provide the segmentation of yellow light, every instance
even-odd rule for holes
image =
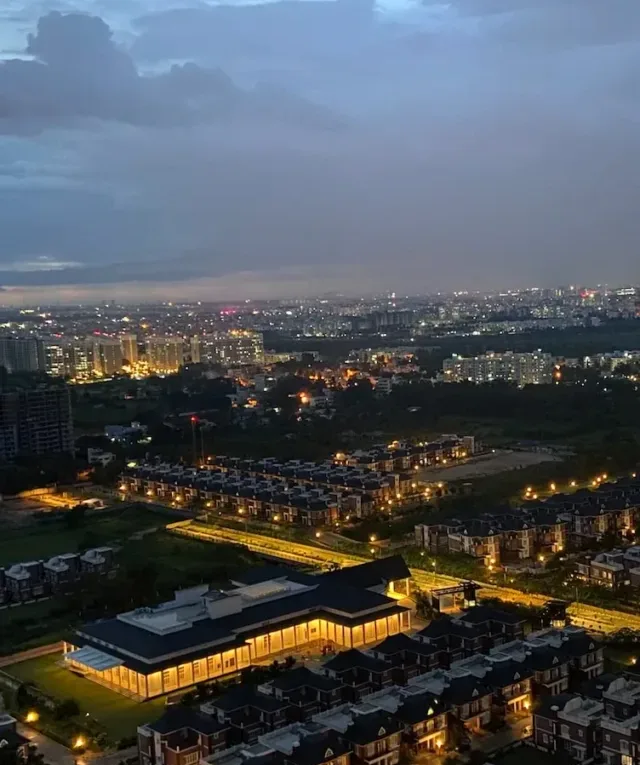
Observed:
[[[602,480],[607,480],[608,476],[608,474],[607,473],[603,473],[602,476]]]
[[[27,713],[27,714],[25,719],[27,723],[34,723],[38,721],[39,719],[39,715],[37,711],[33,710],[32,710]]]
[[[416,483],[412,483],[411,485],[412,489],[416,489],[417,485]]]
[[[442,482],[440,482],[437,484],[438,488],[442,489],[444,485]]]
[[[533,490],[534,489],[530,486],[529,485],[526,489],[527,494],[528,493],[531,493]]]
[[[213,504],[211,501],[209,501],[206,503],[206,507],[208,508],[211,508]]]
[[[575,487],[577,484],[575,480],[573,480],[570,482],[570,486],[572,487]]]
[[[551,491],[555,491],[556,489],[556,484],[553,482],[551,482],[550,485],[550,489]]]
[[[397,493],[396,496],[397,499],[400,499],[401,498],[401,494],[399,493]]]
[[[390,507],[393,503],[393,502],[390,498],[390,500],[388,500],[388,504]]]
[[[315,537],[318,538],[322,537],[321,536],[321,532],[320,531],[316,531],[315,533]]]
[[[545,561],[544,555],[540,554],[538,559],[541,563]]]
[[[530,707],[531,705],[529,700],[525,700],[523,705],[526,710],[530,709]]]
[[[370,552],[371,554],[375,554],[375,548],[370,548]]]
[[[415,471],[418,471],[419,469],[419,465],[415,465],[414,468]]]
[[[594,486],[594,487],[598,485],[598,480],[596,479],[595,478],[592,482],[592,486]]]
[[[631,664],[634,665],[637,663],[637,659],[636,657],[632,657],[631,660]]]
[[[536,500],[538,499],[538,494],[536,493],[535,492],[532,496],[533,499]]]
[[[274,522],[278,522],[280,519],[280,517],[277,513],[273,518]]]
[[[176,496],[176,502],[180,503],[181,502],[183,501],[183,498],[180,496]]]
[[[243,513],[244,515],[244,509],[242,508],[238,508],[238,514],[242,515]]]
[[[78,735],[73,742],[73,748],[76,749],[80,749],[85,747],[86,745],[86,740],[82,735]]]
[[[126,491],[127,487],[127,485],[125,484],[121,484],[119,487],[120,491]]]
[[[146,493],[149,497],[153,496],[153,492],[152,490],[148,490]]]
[[[373,542],[377,541],[375,540],[377,539],[375,534],[371,534],[369,538],[369,541],[373,543]]]

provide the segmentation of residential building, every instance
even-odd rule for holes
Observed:
[[[94,370],[97,377],[112,377],[113,375],[122,373],[123,361],[123,354],[121,342],[119,338],[110,338],[101,336],[93,339],[93,350]]]
[[[456,355],[444,361],[443,366],[443,378],[445,382],[470,382],[478,384],[488,383],[498,380],[502,380],[515,383],[520,387],[531,384],[550,384],[553,380],[554,359],[551,354],[538,351],[529,353],[517,353],[511,352],[499,353],[489,352],[483,355],[474,357],[464,357]]]
[[[265,357],[262,333],[250,330],[235,329],[227,331],[195,336],[190,339],[191,357],[192,361],[196,362],[216,364],[224,366],[263,365]]]
[[[147,363],[150,371],[159,374],[168,374],[176,372],[184,365],[184,341],[182,337],[176,336],[149,336],[145,338],[145,350]]]
[[[118,336],[120,343],[123,362],[128,363],[129,366],[133,366],[139,361],[139,352],[137,335],[133,334],[126,334]]]
[[[566,755],[575,760],[588,763],[594,759],[599,750],[598,743],[600,731],[600,720],[604,712],[604,703],[592,699],[584,698],[577,694],[565,694],[543,697],[533,716],[533,741],[535,746],[545,751]]]
[[[156,721],[139,727],[137,731],[140,765],[197,765],[203,759],[214,753],[227,748],[227,738],[230,726],[220,722],[214,717],[178,704],[168,707],[164,714]]]
[[[288,651],[330,648],[354,648],[370,644],[410,628],[411,612],[395,599],[375,590],[386,580],[392,585],[397,567],[391,558],[392,573],[385,574],[385,558],[351,568],[355,581],[369,583],[369,587],[348,583],[348,576],[336,587],[331,573],[314,576],[291,570],[272,579],[269,569],[253,571],[249,584],[237,581],[221,591],[202,586],[176,592],[174,600],[82,626],[64,645],[64,662],[70,669],[112,689],[139,698],[151,698],[207,680],[232,675],[251,664]],[[405,565],[402,582],[410,575]]]
[[[4,367],[8,373],[27,372],[39,372],[45,370],[45,358],[43,342],[39,338],[31,337],[20,337],[6,336],[0,338],[0,367]]]
[[[0,393],[0,460],[10,460],[19,455],[35,455],[39,456],[47,454],[73,453],[73,425],[69,389],[61,384],[56,386],[17,390]]]

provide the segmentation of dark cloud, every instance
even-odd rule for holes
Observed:
[[[249,91],[238,88],[223,72],[202,68],[193,64],[174,66],[166,73],[150,77],[140,76],[130,56],[114,44],[110,28],[102,19],[84,14],[51,12],[39,20],[36,34],[29,34],[27,51],[35,60],[10,60],[0,64],[0,128],[4,133],[23,129],[24,121],[32,117],[43,123],[68,118],[89,117],[152,126],[189,124],[214,119],[269,119],[298,122],[313,127],[329,128],[338,126],[339,120],[327,110],[280,89],[260,86]]]
[[[38,60],[0,65],[0,103],[20,107],[33,134],[14,131],[0,138],[0,283],[7,285],[3,300],[32,300],[38,295],[70,300],[91,297],[257,297],[390,288],[405,291],[585,282],[623,282],[640,278],[637,178],[640,174],[640,58],[639,3],[610,0],[462,0],[416,3],[401,12],[372,13],[369,2],[314,3],[310,0],[249,7],[199,8],[149,15],[114,44],[108,28],[97,19],[47,22],[28,44]],[[348,130],[311,130],[327,123],[309,103],[320,103],[345,116]],[[146,3],[120,1],[114,30],[126,28],[122,14],[139,15]],[[170,69],[175,57],[200,63]]]

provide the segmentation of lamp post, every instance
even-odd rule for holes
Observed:
[[[198,422],[198,418],[193,414],[190,419],[192,428],[192,438],[193,460],[194,466],[198,464],[197,448],[196,439],[196,426]]]

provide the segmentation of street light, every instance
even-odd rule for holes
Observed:
[[[372,543],[376,542],[376,538],[377,539],[375,534],[371,534],[369,538],[369,541]]]

